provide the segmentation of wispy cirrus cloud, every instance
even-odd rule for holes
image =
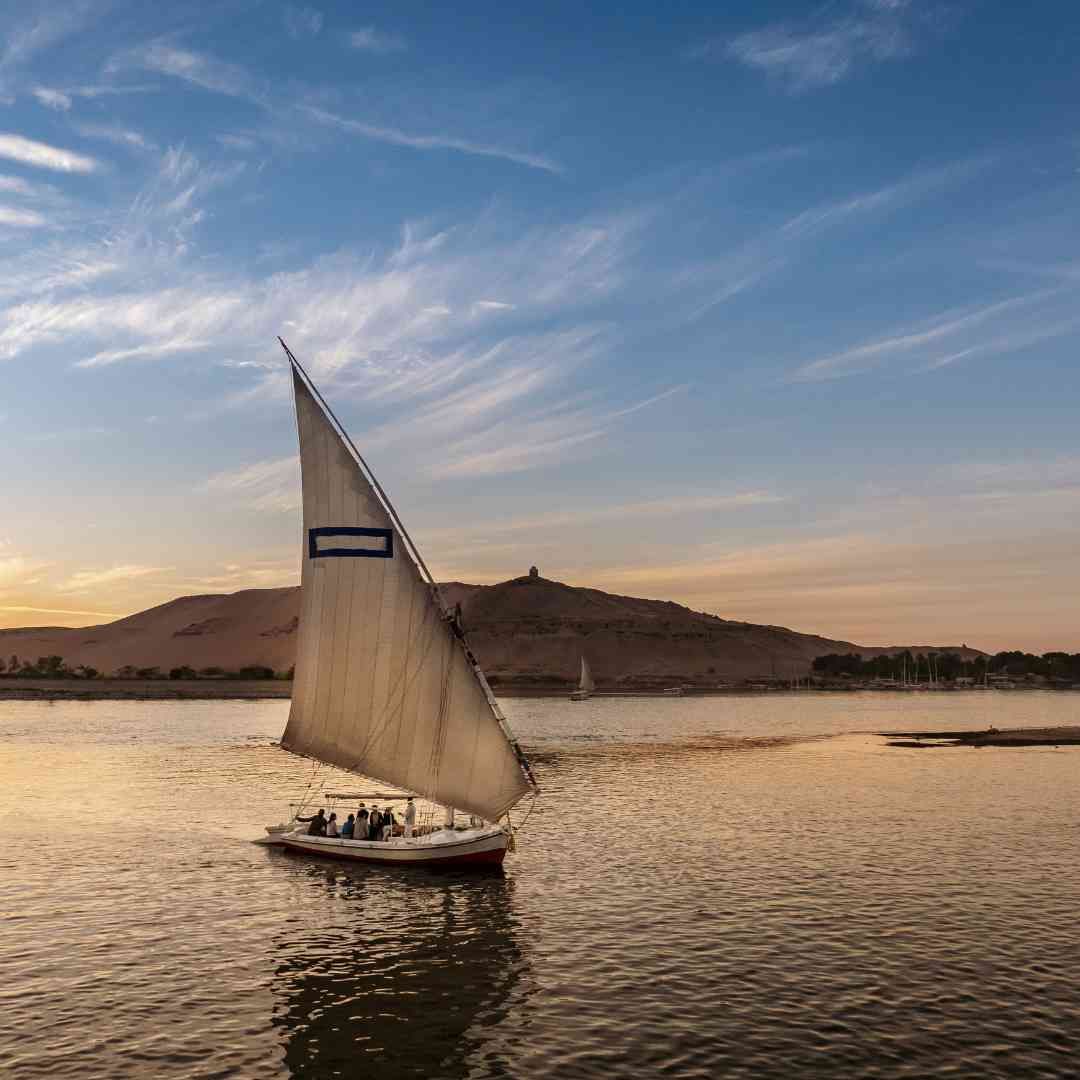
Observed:
[[[618,409],[586,407],[573,401],[517,415],[511,420],[498,420],[485,426],[482,431],[447,446],[428,468],[432,475],[446,477],[470,477],[514,473],[555,466],[580,456],[584,447],[612,434],[619,420],[682,391],[686,387],[673,387]]]
[[[414,133],[395,127],[344,117],[318,106],[276,101],[268,85],[252,76],[240,66],[219,60],[209,55],[179,48],[165,41],[156,41],[119,53],[109,61],[106,70],[112,72],[135,67],[179,79],[206,90],[247,101],[260,107],[279,119],[301,115],[323,126],[371,140],[422,151],[448,151],[508,161],[516,164],[557,174],[564,172],[561,165],[549,157],[447,133]]]
[[[565,380],[572,367],[587,362],[590,348],[597,344],[594,333],[585,332],[515,338],[506,348],[480,355],[478,365],[456,353],[450,363],[437,365],[433,378],[397,379],[380,396],[378,384],[368,400],[391,400],[403,405],[396,419],[366,429],[357,434],[365,453],[376,453],[385,458],[391,448],[406,448],[421,470],[439,478],[514,473],[558,464],[581,454],[585,446],[612,434],[622,419],[685,389],[677,386],[614,410],[576,399],[529,407],[529,401],[545,399],[545,391]],[[274,512],[293,511],[298,505],[298,477],[295,457],[267,461],[213,475],[204,486],[207,491],[234,496],[251,509]],[[499,352],[513,358],[510,364],[498,363]]]
[[[22,12],[6,25],[0,35],[0,98],[9,100],[19,74],[39,53],[83,27],[87,22],[101,11],[101,5],[95,5],[89,0],[76,0],[63,6],[47,5],[22,17]],[[12,5],[13,13],[18,6]]]
[[[470,140],[447,134],[418,134],[347,118],[314,106],[303,106],[301,111],[321,124],[364,138],[419,150],[448,150],[470,155],[495,158],[560,175],[565,171],[559,163],[546,156],[524,152],[509,148]]]
[[[258,145],[258,140],[252,135],[241,133],[222,133],[215,136],[216,141],[226,149],[242,152],[248,152],[254,150]]]
[[[112,57],[106,66],[106,73],[113,74],[128,69],[139,69],[178,79],[208,91],[246,100],[265,107],[270,103],[267,88],[238,65],[217,59],[211,55],[177,47],[165,40],[156,40],[124,51]]]
[[[68,150],[33,140],[17,134],[9,133],[0,133],[0,157],[24,165],[66,173],[91,173],[101,169],[101,163],[94,158]]]
[[[349,36],[349,43],[353,49],[379,54],[384,54],[404,51],[409,47],[405,38],[397,34],[382,31],[373,26],[367,26],[352,32]]]
[[[147,337],[152,340],[94,354],[78,365],[84,367],[101,367],[128,359],[169,355],[202,340],[194,331],[199,328],[221,330],[244,301],[238,295],[214,295],[190,287],[146,294],[132,290],[105,295],[76,296],[62,301],[52,298],[31,300],[10,308],[0,316],[0,357],[12,357],[33,346],[60,342],[72,335],[90,332],[99,337]]]
[[[463,228],[445,250],[407,234],[381,265],[368,257],[330,256],[294,272],[262,278],[216,272],[187,261],[191,230],[198,229],[201,198],[236,173],[205,167],[187,151],[174,148],[164,155],[157,174],[123,214],[118,230],[98,251],[63,252],[63,258],[47,259],[39,253],[13,270],[10,285],[0,277],[0,296],[8,289],[22,294],[18,302],[0,310],[0,356],[13,357],[33,347],[56,344],[78,336],[90,367],[155,355],[164,356],[210,342],[229,360],[258,358],[258,342],[270,343],[283,327],[305,342],[313,367],[324,378],[346,371],[369,387],[450,356],[465,339],[485,334],[490,321],[506,322],[506,311],[474,310],[474,300],[502,294],[506,303],[539,315],[567,304],[574,306],[604,298],[615,286],[612,264],[622,257],[630,225],[616,218],[579,227],[526,231],[509,242]],[[112,278],[109,289],[86,289],[106,277]],[[66,282],[67,292],[40,293]]]
[[[723,39],[710,39],[690,47],[690,57],[731,59],[774,78],[794,94],[839,83],[862,65],[904,58],[915,52],[923,29],[940,24],[944,11],[938,7],[929,8],[914,0],[858,0],[840,7],[828,5],[806,21],[775,24]]]
[[[47,221],[43,216],[35,211],[15,208],[0,205],[0,226],[19,228],[38,228],[46,225]]]
[[[230,592],[243,589],[287,587],[298,585],[300,576],[299,562],[296,555],[288,558],[272,559],[253,559],[242,564],[226,564],[213,568],[217,571],[163,581],[160,587],[174,592],[189,593],[194,592]]]
[[[76,362],[74,366],[78,368],[88,368],[101,367],[136,359],[156,359],[178,353],[200,352],[211,344],[207,340],[179,338],[153,345],[143,345],[125,349],[105,350]]]
[[[12,176],[0,175],[0,192],[29,196],[35,194],[35,189],[33,185],[21,178]]]
[[[17,551],[13,550],[10,544],[0,539],[0,589],[4,589],[14,585],[20,585],[35,574],[48,566],[48,562],[38,559],[34,559]]]
[[[153,575],[168,572],[172,567],[160,567],[135,564],[125,564],[98,570],[87,569],[74,572],[62,583],[56,586],[56,591],[62,593],[83,593],[106,586],[116,586]]]
[[[788,502],[788,496],[764,490],[753,490],[733,493],[691,493],[656,499],[640,500],[602,505],[577,505],[573,509],[499,518],[473,524],[466,527],[425,530],[425,538],[440,545],[466,541],[474,537],[495,536],[525,532],[548,533],[557,530],[591,528],[599,524],[632,520],[668,519],[745,510]]]
[[[691,299],[685,318],[698,318],[720,304],[729,301],[755,287],[802,256],[817,242],[833,231],[852,227],[896,213],[913,204],[967,181],[991,164],[991,157],[978,157],[918,170],[893,183],[808,207],[775,225],[763,229],[751,238],[723,254],[688,265],[679,272],[678,280],[688,286]]]
[[[300,505],[300,477],[298,457],[294,455],[286,458],[258,462],[241,468],[221,471],[211,476],[205,481],[202,490],[229,498],[238,504],[259,512],[283,513],[296,511]]]
[[[67,111],[71,108],[72,100],[68,94],[53,88],[38,86],[31,91],[33,95],[42,106],[58,111]]]
[[[43,614],[73,616],[85,616],[107,618],[121,618],[121,613],[90,610],[50,608],[22,605],[0,605],[0,611],[10,613]]]
[[[85,84],[65,88],[64,92],[73,98],[81,98],[93,101],[100,98],[133,95],[142,95],[156,92],[160,87],[151,83],[120,84],[114,81]]]
[[[157,149],[155,143],[138,131],[114,125],[100,124],[80,124],[75,127],[76,132],[83,137],[104,140],[112,144],[145,151]]]
[[[929,320],[804,364],[791,377],[796,381],[815,381],[862,374],[898,359],[922,371],[935,370],[978,356],[999,355],[1068,334],[1080,328],[1080,317],[1073,314],[1076,290],[1051,289],[1013,297],[990,304],[942,313]]]

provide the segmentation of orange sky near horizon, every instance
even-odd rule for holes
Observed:
[[[649,506],[641,504],[575,525],[553,513],[551,527],[544,529],[544,514],[468,527],[415,530],[437,578],[489,584],[522,574],[535,562],[546,577],[616,593],[673,601],[729,619],[777,625],[865,645],[968,645],[991,652],[1015,648],[1038,653],[1053,650],[1080,651],[1080,630],[1075,619],[1075,545],[1068,531],[1023,530],[1003,546],[999,504],[994,539],[957,535],[948,542],[882,529],[840,532],[738,546],[711,541],[664,547],[648,538]],[[121,563],[96,570],[14,554],[10,544],[0,551],[0,627],[98,625],[187,594],[297,585],[299,556],[284,549],[268,550],[250,564],[226,563],[206,568],[167,544],[155,565]],[[634,562],[615,560],[625,552],[625,533],[632,524],[638,537]],[[701,532],[700,522],[691,521],[687,532]],[[883,506],[875,515],[881,520],[889,516]]]

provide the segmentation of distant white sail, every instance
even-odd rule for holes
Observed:
[[[443,612],[435,587],[425,580],[381,498],[294,364],[293,372],[302,472],[304,535],[300,624],[290,717],[282,742],[284,748],[399,786],[440,803],[495,821],[533,788],[516,745],[511,742],[487,688],[449,617]]]
[[[583,655],[581,661],[581,670],[579,684],[579,689],[584,692],[591,693],[595,688],[594,681],[588,664]]]

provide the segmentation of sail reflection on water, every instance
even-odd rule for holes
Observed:
[[[273,1022],[283,1036],[285,1064],[291,1076],[373,1075],[382,1080],[411,1076],[456,1078],[469,1075],[468,1062],[511,1006],[518,1008],[528,982],[526,958],[519,945],[512,899],[513,883],[498,871],[483,875],[432,875],[413,870],[374,871],[345,866],[298,864],[288,860],[297,880],[297,910],[275,941],[276,971],[273,990],[278,1003]]]

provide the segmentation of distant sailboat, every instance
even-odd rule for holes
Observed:
[[[290,717],[280,745],[285,749],[398,787],[391,795],[375,793],[385,803],[415,795],[448,808],[445,826],[385,840],[348,839],[311,835],[306,827],[268,827],[268,842],[337,859],[416,864],[501,863],[511,840],[508,813],[524,796],[538,791],[529,763],[512,733],[469,646],[457,617],[443,606],[439,589],[385,493],[304,370],[282,340],[291,367],[300,446],[304,535],[299,632]],[[320,796],[356,810],[360,795]],[[453,829],[453,809],[472,816],[469,829]]]
[[[581,658],[581,668],[579,682],[579,688],[570,694],[570,700],[575,701],[587,700],[592,694],[595,688],[594,681],[587,661],[583,655]]]

